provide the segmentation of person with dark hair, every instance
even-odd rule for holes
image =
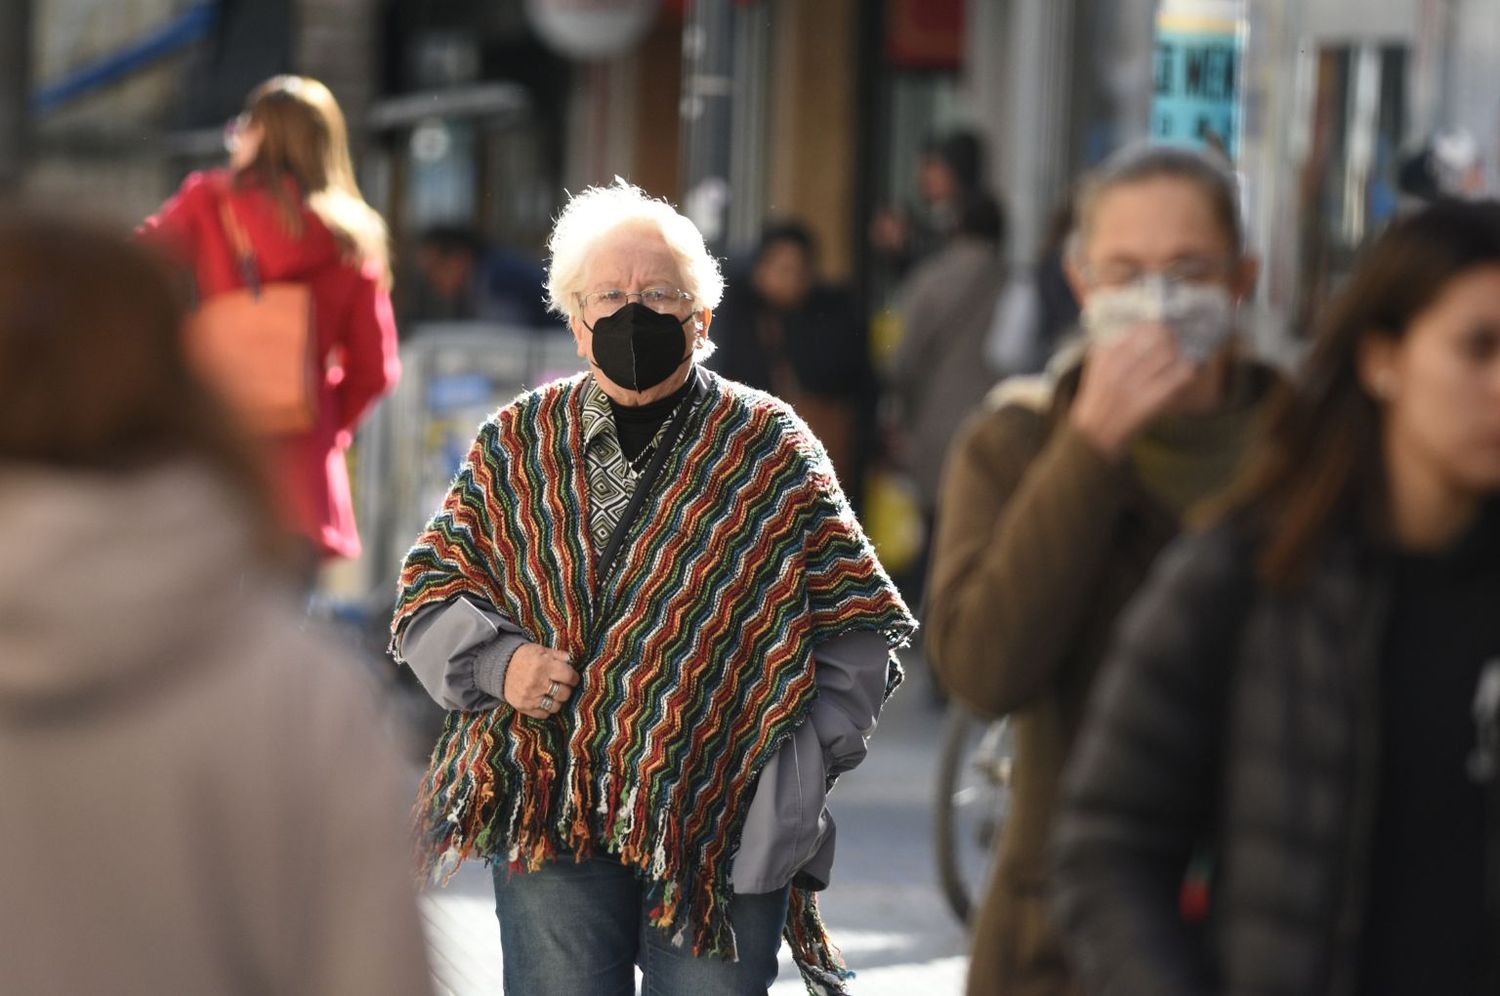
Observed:
[[[861,508],[862,482],[873,440],[878,387],[870,359],[867,324],[849,291],[818,279],[818,246],[812,233],[798,222],[784,221],[767,225],[743,280],[729,281],[724,302],[714,318],[719,348],[711,365],[729,379],[773,394],[790,404],[807,422],[828,450],[834,466],[856,509]]]
[[[476,319],[479,314],[477,282],[484,240],[471,227],[458,225],[437,225],[422,231],[397,297],[403,336],[411,335],[419,323],[429,321],[467,321]]]
[[[1235,179],[1221,164],[1193,150],[1138,146],[1118,153],[1087,178],[1081,190],[1078,227],[1069,250],[1068,273],[1082,301],[1087,349],[1052,375],[1004,381],[955,442],[944,474],[927,604],[927,651],[936,677],[952,696],[984,716],[1010,716],[1016,744],[1016,768],[999,862],[975,926],[969,992],[1075,993],[1071,968],[1052,923],[1046,846],[1061,774],[1115,619],[1190,509],[1228,483],[1274,375],[1237,351],[1236,307],[1252,289],[1258,265],[1244,251]]]
[[[1078,297],[1068,280],[1066,263],[1068,239],[1074,224],[1074,207],[1070,198],[1055,210],[1049,223],[1047,237],[1041,248],[1033,280],[1038,305],[1033,340],[1033,362],[1043,366],[1057,348],[1076,330],[1080,315]]]
[[[0,810],[0,968],[6,993],[122,994],[353,993],[409,996],[430,991],[424,943],[407,865],[406,791],[359,664],[314,635],[289,596],[285,553],[258,462],[232,428],[228,411],[191,371],[183,349],[184,309],[167,264],[122,235],[55,218],[8,216],[0,219],[0,619],[0,776],[8,801]]]
[[[442,224],[427,228],[419,238],[412,271],[399,298],[403,335],[414,334],[422,322],[484,321],[535,329],[550,324],[545,303],[545,272],[540,264],[520,253],[490,245],[478,231],[468,225]]]
[[[962,206],[983,189],[984,153],[982,139],[972,131],[960,130],[928,141],[923,149],[919,175],[919,184],[925,200],[932,204],[948,205],[956,212],[961,212]]]
[[[888,207],[877,214],[871,225],[870,238],[876,254],[887,262],[897,277],[903,276],[909,269],[940,249],[959,229],[965,208],[973,202],[987,198],[985,191],[983,141],[976,132],[960,130],[931,138],[922,147],[916,175],[919,203],[910,209]]]
[[[1438,130],[1418,149],[1401,160],[1397,175],[1397,187],[1405,205],[1417,208],[1443,198],[1469,198],[1478,196],[1484,185],[1483,164],[1478,144],[1471,133],[1461,127]]]
[[[963,422],[994,385],[1000,373],[989,366],[984,349],[998,298],[1004,286],[1006,269],[1001,254],[1004,224],[1000,207],[992,198],[975,196],[964,207],[956,234],[949,244],[913,269],[897,292],[895,308],[903,332],[888,377],[898,406],[892,420],[901,443],[897,448],[901,464],[912,477],[929,530],[938,505],[941,471],[948,445]]]
[[[1103,994],[1491,994],[1496,991],[1500,930],[1494,920],[1500,809],[1491,761],[1486,789],[1473,710],[1483,673],[1500,672],[1500,263],[1500,203],[1441,202],[1394,224],[1368,251],[1345,288],[1326,308],[1304,375],[1278,395],[1256,455],[1206,531],[1184,538],[1161,563],[1121,628],[1068,775],[1056,839],[1057,907],[1087,991]],[[1210,856],[1205,925],[1184,924],[1175,897],[1193,854]]]
[[[1071,193],[1051,216],[1046,236],[1032,264],[1013,268],[1008,272],[1006,285],[997,303],[992,326],[986,341],[986,356],[992,365],[1008,374],[1032,374],[1044,369],[1058,350],[1070,344],[1078,331],[1079,307],[1073,288],[1069,282],[1066,262],[1069,236],[1073,226],[1073,208]]]

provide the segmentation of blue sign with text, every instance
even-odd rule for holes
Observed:
[[[1154,64],[1154,94],[1151,117],[1151,136],[1157,142],[1221,148],[1233,162],[1237,154],[1239,122],[1240,42],[1233,29],[1212,31],[1175,29],[1163,23],[1157,34]]]

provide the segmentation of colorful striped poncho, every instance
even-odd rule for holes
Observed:
[[[451,714],[434,753],[416,808],[424,873],[446,878],[470,855],[532,870],[566,852],[580,859],[601,850],[636,870],[654,904],[652,925],[690,934],[694,954],[733,957],[730,866],[757,773],[810,710],[816,690],[812,649],[825,640],[860,629],[880,632],[894,651],[916,628],[844,499],[823,449],[785,404],[702,371],[708,394],[688,415],[681,438],[633,524],[613,572],[600,585],[587,521],[590,509],[581,422],[585,377],[557,382],[518,398],[484,425],[443,506],[406,558],[393,628],[397,635],[418,610],[461,594],[478,595],[506,613],[534,642],[566,651],[582,677],[574,696],[550,721],[527,718],[505,705],[490,711]],[[812,991],[842,993],[843,966],[828,942],[810,895],[794,889],[787,936]],[[901,678],[893,653],[887,694]]]

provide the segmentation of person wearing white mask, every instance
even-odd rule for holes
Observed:
[[[1172,545],[1121,620],[1063,784],[1054,838],[1055,908],[1079,977],[1094,994],[1325,996],[1329,994],[1487,996],[1500,992],[1500,763],[1500,377],[1500,202],[1449,200],[1397,221],[1360,254],[1346,284],[1320,310],[1296,383],[1277,394],[1244,472],[1202,525]],[[1202,923],[1185,924],[1177,888],[1196,854],[1203,869]]]
[[[1237,314],[1255,284],[1259,264],[1245,252],[1235,176],[1219,161],[1192,150],[1164,146],[1125,149],[1084,179],[1068,258],[1069,276],[1081,303],[1085,345],[1078,358],[1047,377],[1006,381],[956,439],[945,471],[928,606],[927,647],[936,676],[950,694],[984,716],[1011,716],[1017,744],[1011,803],[998,868],[975,926],[969,993],[1075,994],[1076,983],[1052,923],[1046,851],[1060,779],[1115,620],[1192,509],[1229,483],[1275,375],[1238,349]]]

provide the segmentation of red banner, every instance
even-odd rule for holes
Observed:
[[[958,69],[962,66],[964,50],[964,0],[888,0],[886,12],[885,37],[886,62],[893,67],[908,69]]]

